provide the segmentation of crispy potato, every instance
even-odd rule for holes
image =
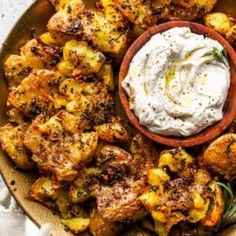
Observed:
[[[34,155],[33,160],[37,163],[38,167],[48,172],[54,173],[59,181],[63,180],[70,181],[74,179],[78,174],[77,169],[81,167],[86,163],[89,162],[96,151],[98,140],[98,136],[96,132],[84,133],[80,134],[76,133],[76,134],[67,133],[64,128],[60,119],[58,116],[54,116],[49,119],[40,114],[33,122],[27,131],[24,142],[27,148],[31,150]]]
[[[205,25],[213,29],[223,35],[227,35],[225,34],[230,30],[231,26],[230,18],[225,14],[224,13],[216,12],[215,13],[211,13],[205,16],[204,21]]]
[[[88,228],[90,223],[90,219],[88,218],[72,218],[70,219],[62,219],[61,221],[68,229],[74,233],[78,234],[79,233],[83,232],[84,231]]]
[[[228,180],[232,178],[232,177],[236,175],[236,134],[225,134],[210,144],[208,148],[205,150],[204,155],[202,161],[205,167],[206,167],[211,170],[215,173],[221,175],[226,179]]]
[[[74,12],[63,9],[59,11],[50,19],[48,23],[48,27],[49,31],[57,31],[67,34],[74,35],[83,39],[84,40],[92,42],[93,45],[99,48],[102,52],[116,54],[116,55],[122,52],[122,50],[126,47],[127,37],[126,33],[119,30],[116,25],[112,23],[106,18],[104,14],[98,11],[94,10],[85,10],[83,6],[79,3],[77,5],[78,10]],[[76,7],[72,8],[75,9]]]
[[[97,74],[98,78],[108,87],[110,91],[114,91],[115,87],[115,83],[114,81],[112,65],[108,64],[105,64]]]
[[[85,5],[82,0],[50,0],[50,1],[54,6],[56,11],[64,10],[67,11],[73,11],[74,13],[78,12],[79,13],[81,9],[84,9],[85,7]]]
[[[20,48],[20,55],[10,55],[7,59],[4,64],[4,70],[10,86],[15,86],[19,84],[22,80],[30,74],[32,70],[37,69],[50,68],[54,68],[59,61],[61,57],[61,52],[59,48],[51,45],[45,45],[41,43],[35,39],[31,39],[33,40],[28,41],[24,46]]]
[[[41,176],[40,178],[35,181],[30,190],[29,194],[33,199],[42,203],[48,202],[49,201],[56,200],[58,197],[59,190],[60,186],[57,181],[49,177],[47,177]]]
[[[206,13],[207,12],[210,12],[213,8],[215,5],[217,1],[218,0],[190,0],[192,1],[186,0],[172,0],[172,3],[185,8],[188,9],[194,7],[200,9],[204,9]]]
[[[138,198],[145,187],[145,180],[144,176],[150,164],[150,160],[146,159],[140,155],[136,155],[132,156],[121,148],[115,146],[105,145],[100,151],[99,155],[96,158],[96,162],[102,170],[97,176],[99,182],[95,189],[95,193],[99,213],[106,219],[110,221],[135,221],[145,217],[146,213],[141,206],[141,202]],[[141,170],[137,173],[137,169]]]
[[[127,21],[117,7],[115,3],[115,1],[111,0],[96,0],[96,5],[98,9],[104,13],[106,19],[113,24],[118,28],[121,29],[126,27],[127,23]]]
[[[169,20],[188,20],[190,21],[203,17],[205,14],[210,12],[216,4],[217,0],[195,0],[191,1],[185,0],[174,0],[168,7],[168,13],[164,18],[164,19]]]
[[[24,123],[22,123],[19,125],[15,127],[11,124],[9,123],[3,127],[0,128],[0,141],[2,149],[6,152],[14,163],[18,168],[27,170],[35,167],[35,163],[32,161],[31,156],[29,152],[25,147],[23,143],[25,133],[28,127],[28,124]]]
[[[58,191],[57,197],[55,202],[58,209],[63,219],[66,219],[71,218],[70,206],[70,202],[68,196],[67,191],[63,189],[62,189]]]
[[[69,35],[64,34],[59,32],[47,32],[39,36],[39,39],[45,44],[51,46],[64,46],[66,42],[72,40],[72,37]]]
[[[226,35],[226,39],[235,47],[236,47],[236,23],[235,25],[231,27],[229,31],[228,31]]]
[[[211,181],[211,182],[209,185],[210,189],[211,188],[214,193],[214,197],[212,201],[209,209],[207,213],[207,215],[202,222],[202,225],[206,227],[210,228],[214,227],[220,223],[223,214],[224,208],[224,201],[222,192],[220,188],[216,182],[215,181]]]
[[[23,113],[27,116],[34,117],[40,113],[53,110],[53,106],[52,89],[54,83],[57,79],[54,72],[50,70],[37,70],[34,71],[20,83],[20,85],[15,88],[9,93],[8,100],[8,106],[15,108]]]
[[[96,211],[94,211],[90,217],[90,222],[89,229],[93,236],[119,236],[122,229],[123,228],[121,223],[117,222],[111,222],[106,220]]]
[[[159,157],[159,152],[153,142],[149,140],[141,134],[139,133],[137,133],[132,139],[132,141],[130,147],[130,151],[132,154],[136,154],[141,155],[147,159],[151,160],[153,162],[157,162]],[[149,168],[153,168],[152,164]]]
[[[4,69],[7,80],[10,87],[16,86],[21,83],[22,80],[30,74],[33,69],[43,69],[44,65],[41,59],[36,57],[30,57],[15,55],[10,55],[7,59],[4,64]]]
[[[184,150],[180,148],[179,149],[167,150],[163,151],[160,155],[158,167],[161,168],[168,167],[172,173],[173,172],[174,172],[180,175],[182,171],[192,166],[193,164],[193,159],[191,155],[190,155]]]
[[[147,1],[144,2],[140,0],[136,1],[132,0],[116,0],[116,2],[117,6],[122,13],[132,22],[137,25],[138,25],[143,28],[146,28],[151,25],[154,19],[154,15],[152,11],[150,3]]]
[[[103,141],[110,143],[124,142],[128,141],[129,137],[128,133],[126,129],[122,124],[117,122],[112,122],[114,123],[108,123],[100,125],[95,127],[96,132],[97,131],[99,138]]]
[[[97,73],[101,68],[105,62],[105,56],[100,52],[96,50],[89,46],[87,42],[83,41],[81,41],[71,40],[66,43],[63,50],[63,59],[62,63],[66,63],[71,66],[72,70],[72,76],[77,76],[83,74]],[[68,75],[67,71],[61,70],[60,64],[58,67],[59,72],[60,72],[65,75]]]
[[[92,187],[87,185],[89,185],[91,175],[96,174],[99,170],[95,168],[88,168],[90,169],[86,169],[80,172],[78,176],[70,185],[68,193],[69,198],[71,202],[75,204],[84,202],[93,197],[94,197],[94,193],[92,193],[91,188]]]

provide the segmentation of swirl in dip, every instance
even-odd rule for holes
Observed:
[[[130,107],[138,118],[140,123],[152,132],[167,136],[189,136],[197,133],[223,118],[223,107],[227,96],[230,83],[230,68],[224,48],[219,42],[210,38],[191,32],[190,28],[184,27],[176,27],[164,32],[154,35],[139,51],[133,58],[130,64],[128,73],[122,84],[123,87],[129,97]]]

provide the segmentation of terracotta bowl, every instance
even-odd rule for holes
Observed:
[[[184,147],[188,147],[202,144],[213,139],[217,136],[221,134],[232,122],[236,116],[236,54],[234,50],[226,40],[220,35],[213,30],[200,24],[190,22],[180,21],[174,21],[172,22],[164,23],[149,29],[138,38],[131,46],[128,50],[124,58],[120,69],[119,76],[119,94],[121,102],[126,113],[129,119],[134,126],[144,135],[150,139],[156,142],[169,146],[176,147],[180,146]],[[227,52],[231,70],[231,82],[228,96],[224,108],[224,114],[223,119],[213,125],[206,128],[199,133],[188,137],[177,137],[165,136],[159,135],[150,131],[146,128],[140,124],[138,119],[133,112],[129,107],[129,99],[126,94],[122,86],[122,82],[126,76],[128,71],[130,62],[134,56],[145,43],[154,35],[167,30],[174,27],[187,27],[191,28],[192,32],[202,34],[215,40],[216,40],[223,45]]]

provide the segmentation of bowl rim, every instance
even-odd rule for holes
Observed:
[[[193,22],[183,21],[171,21],[155,26],[151,28],[146,31],[134,41],[127,51],[122,61],[119,73],[119,82],[118,80],[119,95],[121,102],[127,116],[134,127],[145,136],[150,139],[156,142],[167,146],[178,147],[180,146],[185,147],[189,147],[199,145],[207,142],[213,139],[219,135],[232,123],[236,116],[236,52],[228,42],[219,34],[215,31],[201,24]],[[125,78],[129,69],[129,65],[132,60],[134,56],[145,44],[152,36],[170,29],[176,27],[189,27],[192,32],[200,34],[218,41],[225,49],[227,53],[230,64],[230,86],[227,98],[225,104],[227,104],[226,109],[224,112],[223,118],[219,121],[210,126],[207,127],[198,133],[187,137],[182,137],[164,136],[150,131],[139,123],[138,119],[130,108],[128,96],[122,86],[122,82]]]

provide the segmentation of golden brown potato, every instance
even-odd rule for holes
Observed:
[[[32,70],[37,69],[50,68],[54,68],[59,61],[61,57],[61,51],[58,47],[50,45],[45,45],[41,43],[36,39],[32,39],[27,42],[24,46],[20,48],[20,55],[10,55],[7,59],[4,64],[4,70],[10,86],[15,86],[19,84],[23,79],[29,75]]]
[[[152,11],[150,2],[149,1],[145,1],[137,0],[139,1],[131,0],[115,0],[116,4],[119,9],[129,20],[130,21],[137,25],[138,25],[143,28],[146,28],[151,25],[154,19],[154,15]]]
[[[209,209],[207,215],[202,222],[202,225],[209,228],[212,228],[219,224],[221,220],[224,209],[224,200],[222,192],[220,188],[216,182],[215,181],[211,181],[211,182],[209,185],[209,186],[212,190],[214,193],[214,197],[211,201],[211,204]]]
[[[129,137],[128,133],[126,129],[121,123],[117,122],[112,122],[114,123],[108,123],[100,125],[95,127],[96,132],[97,131],[99,138],[103,141],[110,143],[124,142],[128,141]]]
[[[71,67],[71,73],[73,74],[68,74],[68,73],[67,69],[65,72],[63,65],[62,67],[59,63],[58,68],[59,72],[63,74],[63,75],[70,76],[70,75],[75,76],[89,74],[93,73],[97,73],[101,68],[105,62],[105,56],[100,52],[94,49],[90,46],[89,46],[87,42],[83,41],[81,41],[71,40],[66,43],[63,50],[63,59],[62,63],[66,63],[67,65]]]
[[[164,18],[168,20],[188,20],[190,21],[203,17],[205,14],[210,12],[216,4],[217,0],[195,0],[191,1],[185,0],[174,0],[168,8],[168,14]]]
[[[87,168],[85,169],[80,171],[79,175],[78,176],[70,185],[68,193],[69,199],[71,202],[75,204],[84,202],[94,197],[94,193],[92,191],[91,181],[91,177],[99,172],[99,169],[95,168]]]
[[[232,177],[236,175],[236,134],[225,134],[210,144],[208,148],[205,150],[203,158],[203,162],[204,166],[211,170],[216,174],[221,175],[226,179],[228,180],[232,178]]]
[[[44,67],[44,65],[41,59],[37,57],[29,57],[17,55],[10,55],[5,62],[4,67],[5,74],[8,81],[8,85],[11,87],[16,86],[26,77],[30,74],[33,69],[43,69]]]
[[[56,200],[58,196],[60,185],[58,182],[53,179],[49,177],[47,177],[41,176],[40,178],[35,181],[30,190],[29,194],[33,199],[42,203],[45,203],[49,201]]]
[[[185,170],[190,167],[194,164],[193,157],[190,155],[184,150],[180,148],[177,149],[169,150],[162,151],[159,158],[159,162],[158,167],[161,168],[168,167],[170,171],[179,174],[177,175],[181,175],[184,169]]]
[[[88,228],[90,223],[90,219],[88,218],[72,218],[70,219],[62,219],[61,222],[71,231],[76,234],[80,233],[84,231]]]
[[[226,39],[235,47],[236,47],[236,23],[235,25],[231,27],[229,31],[228,31],[226,35]]]
[[[114,81],[112,65],[109,64],[105,64],[97,74],[98,78],[108,87],[110,91],[114,91],[115,87],[115,83]]]
[[[153,142],[149,140],[141,134],[139,133],[137,133],[132,139],[132,141],[130,147],[130,151],[132,154],[136,154],[144,156],[147,159],[153,160],[153,162],[157,163],[158,161],[159,156],[159,152]],[[153,167],[154,166],[150,167],[153,168]]]
[[[127,21],[117,7],[115,3],[115,1],[111,0],[96,0],[96,5],[98,9],[104,13],[106,19],[113,24],[117,26],[116,27],[120,29],[125,28],[126,24],[127,26]]]
[[[221,34],[225,36],[228,31],[230,30],[231,26],[230,18],[225,14],[224,13],[216,12],[215,13],[211,13],[205,16],[204,21],[205,25],[213,29]]]
[[[53,105],[52,90],[54,83],[57,79],[54,72],[50,70],[37,70],[34,71],[20,83],[20,85],[15,88],[9,93],[8,100],[8,106],[15,108],[23,113],[28,116],[33,117],[37,115],[42,112],[49,111],[53,110]]]
[[[119,236],[122,229],[123,228],[121,223],[117,222],[111,222],[104,219],[97,211],[93,211],[90,217],[90,222],[89,229],[93,236]]]
[[[27,170],[35,167],[35,163],[32,161],[30,152],[26,149],[23,143],[25,133],[28,127],[28,124],[24,123],[22,123],[19,125],[15,127],[11,124],[10,123],[0,128],[0,143],[2,148],[9,156],[14,163],[18,168]]]
[[[33,154],[33,160],[37,163],[38,167],[48,172],[54,173],[59,181],[63,180],[70,181],[74,179],[78,174],[78,168],[82,168],[85,163],[89,162],[96,151],[98,140],[98,136],[96,132],[85,133],[79,134],[77,133],[73,134],[66,132],[60,119],[58,116],[54,116],[49,119],[40,114],[33,122],[27,131],[25,136],[24,143],[28,149],[30,149]]]
[[[47,32],[39,36],[40,41],[41,40],[43,44],[51,46],[64,46],[66,42],[72,40],[72,37],[69,35],[64,34],[60,32],[54,32],[50,31],[52,32]]]
[[[83,40],[92,42],[93,45],[99,48],[102,52],[115,54],[119,54],[126,47],[127,37],[125,32],[120,31],[116,25],[112,23],[106,18],[104,14],[98,11],[94,10],[85,10],[83,6],[79,3],[77,3],[77,11],[70,11],[63,9],[59,11],[50,19],[48,23],[48,27],[49,31],[58,31],[67,34],[82,38]],[[75,9],[76,7],[72,8]]]
[[[68,11],[72,11],[76,13],[77,11],[79,14],[80,10],[85,8],[85,5],[82,0],[50,0],[50,1],[54,6],[56,11],[64,10]]]

